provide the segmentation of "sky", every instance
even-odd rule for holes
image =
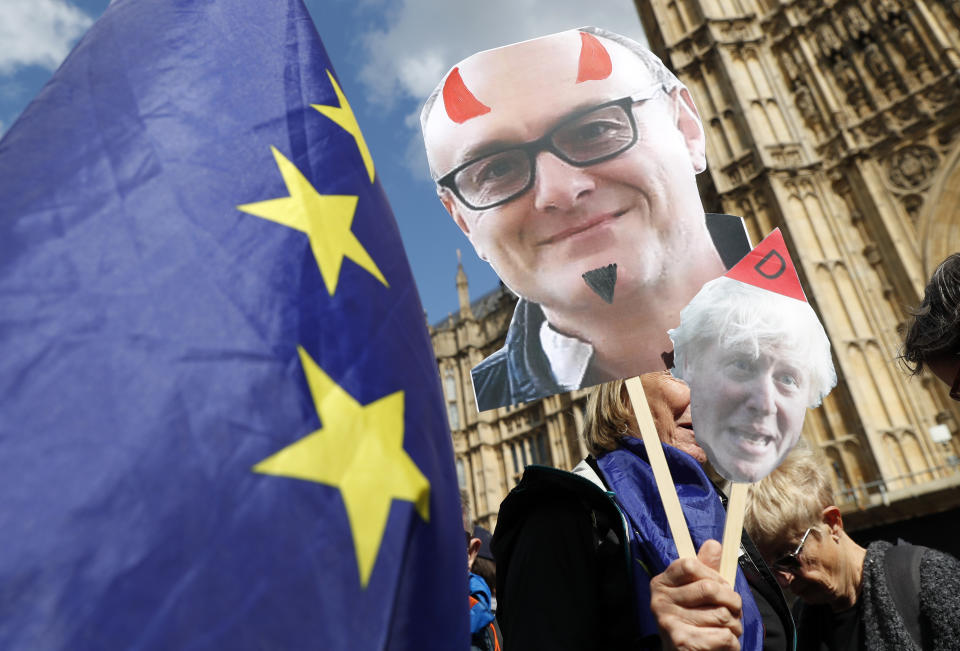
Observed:
[[[584,25],[602,26],[645,43],[644,33],[632,0],[485,0],[305,0],[369,146],[381,182],[393,208],[429,322],[436,323],[458,309],[455,281],[457,249],[461,251],[473,301],[498,286],[498,278],[488,265],[475,255],[470,244],[441,206],[428,174],[418,118],[420,106],[448,69],[475,52]],[[73,46],[108,6],[109,0],[0,0],[0,137],[46,83]]]

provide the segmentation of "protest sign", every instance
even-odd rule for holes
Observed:
[[[836,383],[829,340],[816,314],[807,301],[781,233],[777,228],[723,277],[707,282],[681,313],[681,325],[669,332],[674,345],[674,375],[690,385],[693,426],[697,440],[716,472],[734,483],[728,510],[728,533],[739,541],[746,485],[760,480],[778,466],[799,439],[807,409],[818,405]]]
[[[741,219],[727,215],[704,215],[695,176],[706,168],[703,127],[687,89],[649,50],[625,37],[595,28],[580,28],[477,53],[458,63],[445,75],[422,109],[421,120],[429,165],[441,201],[481,258],[489,262],[505,285],[520,297],[503,346],[474,367],[472,375],[479,411],[504,406],[665,368],[661,357],[672,347],[666,331],[678,323],[680,310],[706,281],[719,276],[748,252],[749,244]]]

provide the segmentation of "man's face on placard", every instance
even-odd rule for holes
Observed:
[[[490,111],[457,124],[447,115],[442,97],[434,104],[424,129],[429,160],[439,178],[481,156],[540,139],[591,109],[638,93],[650,99],[632,104],[637,142],[612,158],[583,167],[566,162],[549,150],[535,155],[532,186],[514,199],[485,210],[472,209],[445,188],[440,199],[483,259],[489,261],[505,284],[523,297],[547,307],[572,311],[594,309],[601,299],[583,282],[582,273],[617,262],[617,300],[630,300],[631,292],[658,283],[675,271],[691,231],[704,225],[694,173],[704,168],[703,134],[687,94],[676,90],[671,96],[662,91],[638,57],[619,44],[600,38],[613,66],[607,78],[577,82],[581,35],[575,30],[477,54],[457,66],[467,88]],[[611,126],[603,118],[574,125],[569,131],[562,131],[565,138],[595,138]],[[501,164],[480,170],[485,179],[509,172],[510,166]]]
[[[745,350],[723,348],[717,344],[706,344],[706,349],[698,354],[694,372],[689,379],[691,389],[693,422],[698,443],[704,448],[711,463],[722,476],[733,481],[750,483],[760,480],[777,467],[799,439],[806,410],[810,401],[809,374],[796,352],[769,346],[757,357]]]

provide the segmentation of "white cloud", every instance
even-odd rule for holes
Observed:
[[[367,62],[359,75],[370,100],[391,107],[396,100],[422,102],[438,82],[443,74],[458,61],[476,52],[584,25],[593,25],[610,29],[642,42],[646,40],[635,8],[631,2],[604,0],[585,2],[581,0],[489,0],[485,2],[462,2],[430,0],[405,0],[403,7],[393,13],[386,28],[370,30],[362,36]]]
[[[419,126],[419,119],[418,126],[412,130],[408,143],[404,152],[403,163],[411,175],[416,180],[421,181],[432,182],[427,159],[424,142]]]
[[[8,74],[23,66],[36,65],[53,70],[63,61],[73,44],[92,24],[93,19],[81,10],[64,0],[1,0],[0,5],[0,74]]]

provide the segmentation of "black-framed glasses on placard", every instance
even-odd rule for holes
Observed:
[[[487,210],[511,201],[529,190],[534,184],[536,172],[536,157],[543,151],[548,151],[572,166],[585,167],[606,161],[624,152],[637,142],[638,132],[632,108],[635,104],[649,100],[665,89],[660,83],[632,95],[577,112],[566,118],[537,140],[487,153],[462,164],[437,180],[437,186],[450,189],[464,205],[473,210]]]

